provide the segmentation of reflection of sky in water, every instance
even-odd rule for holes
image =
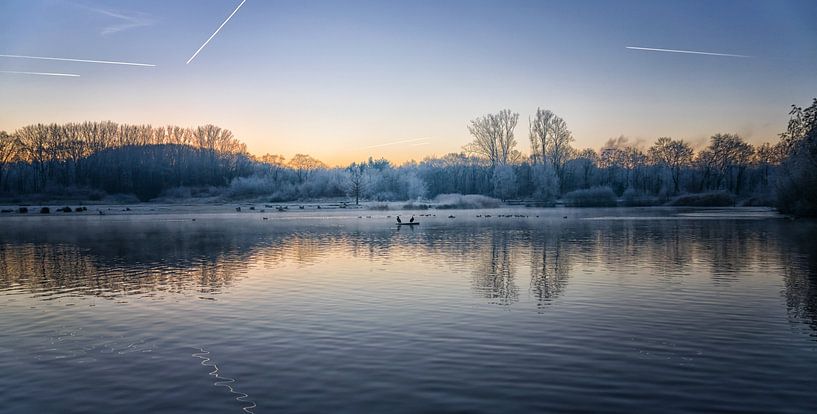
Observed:
[[[527,211],[528,218],[475,219],[475,212],[455,211],[457,219],[423,218],[419,229],[398,229],[379,211],[372,220],[332,216],[333,220],[282,220],[263,224],[257,216],[168,221],[159,217],[122,220],[77,219],[72,221],[10,220],[0,236],[0,329],[0,368],[20,374],[0,379],[0,388],[23,390],[6,399],[18,410],[53,410],[69,401],[76,407],[97,410],[234,412],[243,406],[222,389],[192,355],[204,347],[234,388],[258,404],[257,413],[277,408],[285,412],[376,411],[395,401],[407,402],[398,411],[467,409],[480,411],[582,408],[596,411],[663,406],[671,398],[679,409],[814,407],[815,335],[817,328],[817,267],[813,223],[772,220],[576,220],[594,216],[639,216],[639,211],[562,210],[552,213]],[[43,398],[24,397],[41,391]]]

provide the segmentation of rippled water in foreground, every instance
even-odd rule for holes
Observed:
[[[324,214],[280,213],[263,222],[258,214],[172,215],[1,218],[0,227],[0,412],[240,413],[247,412],[520,412],[524,411],[663,412],[734,410],[740,412],[816,412],[817,398],[817,225],[754,210],[515,210],[530,217],[498,218],[509,211],[457,211],[423,219],[419,228],[395,228],[384,212]]]

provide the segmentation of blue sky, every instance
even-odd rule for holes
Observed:
[[[737,132],[752,142],[771,141],[785,126],[790,104],[808,104],[817,94],[817,1],[583,1],[248,1],[189,65],[184,64],[239,3],[235,0],[114,1],[47,0],[1,0],[0,53],[151,63],[157,67],[137,67],[8,58],[0,58],[0,71],[30,71],[80,74],[73,78],[0,73],[0,129],[11,130],[29,123],[98,120],[191,126],[210,122],[232,130],[255,153],[308,153],[331,163],[344,163],[370,155],[383,156],[397,161],[457,151],[470,140],[465,125],[474,117],[508,107],[521,114],[516,133],[521,151],[528,150],[527,119],[538,107],[549,108],[566,119],[579,147],[599,147],[608,139],[622,135],[648,143],[663,135],[700,143],[716,132]],[[626,45],[750,55],[751,59],[628,50]],[[400,145],[381,144],[414,140]]]

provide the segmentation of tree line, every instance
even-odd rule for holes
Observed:
[[[616,196],[649,197],[660,202],[682,194],[721,191],[755,203],[776,203],[783,211],[815,215],[814,173],[817,169],[817,99],[807,108],[792,106],[790,123],[777,142],[752,145],[736,134],[718,133],[711,136],[706,146],[697,151],[686,140],[660,136],[650,147],[623,137],[608,140],[599,150],[573,148],[574,138],[565,120],[549,110],[538,108],[528,122],[529,156],[518,150],[515,132],[520,115],[507,109],[471,120],[466,127],[474,139],[460,152],[397,165],[383,159],[372,159],[332,168],[307,154],[296,154],[290,161],[279,155],[252,156],[230,131],[211,125],[189,128],[95,122],[29,125],[10,133],[0,132],[0,193],[7,195],[57,193],[66,189],[89,189],[111,194],[135,194],[141,201],[169,195],[187,196],[204,187],[214,189],[208,193],[234,198],[255,197],[278,201],[335,197],[381,201],[425,199],[448,193],[478,194],[505,199],[520,199],[552,202],[572,192],[600,187],[609,188]]]
[[[141,199],[151,199],[169,187],[210,185],[226,186],[233,178],[251,173],[252,162],[243,143],[236,139],[230,131],[211,125],[190,128],[119,124],[112,122],[84,122],[63,124],[36,124],[23,127],[10,134],[0,131],[0,193],[14,194],[51,193],[73,188],[89,188],[111,193],[135,194]]]

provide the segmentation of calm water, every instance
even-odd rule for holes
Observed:
[[[515,210],[530,217],[498,218],[508,210],[438,212],[416,228],[394,228],[384,212],[275,213],[265,222],[258,213],[178,215],[0,218],[0,412],[236,413],[393,412],[519,412],[542,411],[645,412],[727,411],[744,412],[817,412],[817,225],[783,219],[763,210],[551,210]]]

